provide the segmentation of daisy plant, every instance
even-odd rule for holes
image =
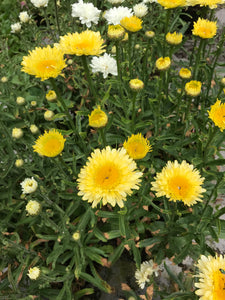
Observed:
[[[58,300],[119,298],[124,299],[167,299],[220,300],[225,299],[224,219],[225,111],[224,45],[225,29],[218,18],[223,0],[147,0],[139,1],[107,0],[50,1],[45,0],[17,1],[1,1],[0,10],[1,25],[0,78],[0,246],[1,252],[0,273],[0,299],[41,299]]]

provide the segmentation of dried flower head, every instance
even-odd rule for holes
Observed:
[[[149,260],[151,261],[146,261],[141,264],[140,269],[136,270],[135,275],[136,280],[138,284],[141,289],[144,289],[146,283],[150,281],[150,277],[154,275],[155,273],[155,276],[158,276],[158,271],[159,269],[157,265],[155,264],[154,264],[153,260]]]

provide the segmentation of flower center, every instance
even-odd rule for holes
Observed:
[[[83,40],[79,43],[77,43],[76,47],[79,49],[86,49],[91,47],[92,45],[91,41],[89,40]]]
[[[222,273],[220,269],[213,274],[213,284],[214,288],[213,295],[213,299],[220,300],[221,300],[225,299],[225,274]]]
[[[132,143],[131,148],[132,146],[132,151],[136,154],[140,154],[140,153],[142,154],[145,150],[145,146],[143,144],[136,142],[134,143]]]
[[[39,63],[37,67],[41,73],[42,72],[51,71],[55,69],[56,61],[54,60],[44,60],[40,62]]]
[[[115,188],[118,184],[120,176],[120,173],[118,168],[114,163],[110,162],[106,162],[105,164],[101,166],[96,170],[95,177],[95,182],[97,186],[102,188],[103,189],[107,189],[107,190]]]
[[[57,139],[50,139],[45,143],[44,147],[44,151],[49,153],[50,152],[57,151],[59,148],[60,150],[61,144]]]
[[[211,30],[209,28],[202,27],[198,30],[204,35],[207,36],[211,34]]]
[[[175,199],[182,199],[186,198],[190,189],[190,183],[187,179],[187,178],[180,175],[177,175],[172,178],[171,178],[169,182],[170,190],[170,191],[172,195]]]

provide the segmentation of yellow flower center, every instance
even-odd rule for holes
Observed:
[[[182,199],[186,198],[190,190],[191,184],[192,183],[188,181],[186,176],[178,175],[176,175],[169,180],[169,184],[170,188],[171,196],[176,199]]]
[[[87,40],[83,40],[79,43],[76,44],[77,48],[83,49],[92,48],[93,47],[92,42],[93,41]]]
[[[214,288],[213,295],[213,299],[220,300],[221,300],[225,299],[225,274],[222,273],[221,270],[217,270],[219,271],[215,271],[213,275],[213,284]]]
[[[208,28],[204,27],[200,27],[199,29],[199,33],[202,33],[202,35],[209,36],[211,34],[211,30]]]
[[[119,181],[120,183],[120,172],[118,168],[114,163],[110,162],[106,162],[105,164],[101,166],[96,170],[95,177],[95,182],[98,187],[101,187],[101,189],[109,190],[115,188],[118,184]]]
[[[47,140],[45,144],[43,146],[43,151],[47,153],[51,153],[56,151],[61,148],[61,144],[59,140],[57,139],[52,138],[48,140]]]
[[[50,71],[55,69],[56,61],[54,60],[46,60],[39,62],[39,64],[37,65],[37,69],[41,72]]]

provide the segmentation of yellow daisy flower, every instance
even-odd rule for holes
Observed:
[[[225,300],[225,288],[224,290],[225,282],[225,257],[222,255],[216,255],[215,257],[209,256],[207,257],[202,254],[196,266],[197,266],[199,270],[199,274],[194,276],[199,278],[199,282],[195,283],[195,285],[198,289],[194,292],[200,297],[199,300]]]
[[[221,132],[223,132],[224,129],[225,131],[225,103],[221,104],[221,101],[217,99],[217,100],[215,104],[211,106],[211,110],[209,112],[208,110],[209,116],[209,117],[215,124],[215,125],[219,127]]]
[[[78,185],[79,191],[78,195],[82,196],[83,200],[92,203],[92,207],[96,207],[101,202],[104,206],[108,203],[114,207],[117,203],[122,209],[127,196],[132,194],[132,189],[139,189],[142,173],[136,170],[136,163],[129,157],[124,148],[118,150],[112,149],[108,146],[102,150],[97,149],[91,154],[86,165],[82,168],[78,177]]]
[[[181,68],[179,72],[179,76],[184,79],[189,79],[191,76],[192,75],[190,70],[186,68]]]
[[[137,79],[133,79],[129,81],[129,85],[132,90],[137,91],[142,90],[144,88],[144,84],[142,80]]]
[[[87,55],[98,56],[106,50],[102,49],[105,47],[103,39],[101,37],[100,32],[96,32],[89,30],[87,30],[80,33],[76,32],[77,33],[68,33],[67,35],[60,37],[60,45],[62,48],[65,54],[77,55],[78,56]]]
[[[185,86],[185,90],[187,94],[193,97],[197,97],[201,92],[201,88],[202,84],[200,81],[193,80],[191,81],[186,83]]]
[[[158,0],[158,3],[164,7],[164,9],[170,9],[182,6],[185,6],[186,2],[186,0]]]
[[[33,145],[34,152],[36,152],[41,155],[49,157],[54,157],[58,155],[62,152],[64,148],[64,144],[66,140],[63,137],[61,133],[54,129],[53,129],[48,132],[47,131],[37,139],[34,146]]]
[[[21,64],[24,67],[20,70],[28,74],[33,75],[37,78],[41,78],[41,82],[50,78],[55,78],[61,75],[62,69],[66,67],[65,59],[63,59],[63,53],[60,48],[53,47],[52,49],[48,44],[48,46],[43,48],[37,47],[32,51],[29,51],[29,55],[23,57],[23,60]]]
[[[187,0],[187,6],[193,6],[197,5],[202,6],[209,6],[210,9],[218,8],[217,7],[218,4],[222,4],[224,2],[221,0]]]
[[[100,106],[99,106],[91,112],[91,115],[89,115],[89,126],[96,128],[100,128],[106,126],[106,125],[108,121],[108,117],[106,113],[100,109]]]
[[[152,184],[153,188],[151,189],[156,192],[156,197],[166,196],[171,201],[183,201],[184,205],[190,206],[194,204],[198,201],[203,201],[199,198],[202,198],[202,193],[206,191],[205,189],[200,186],[203,184],[204,178],[201,178],[198,170],[194,169],[194,166],[189,164],[185,161],[180,164],[176,161],[173,162],[169,161],[166,166],[162,169],[161,173],[157,173],[155,180]]]
[[[54,90],[49,90],[47,94],[46,95],[46,99],[50,102],[55,101],[57,98],[57,96]]]
[[[142,29],[142,23],[143,21],[139,18],[135,16],[130,16],[132,17],[126,17],[122,18],[122,21],[121,19],[120,23],[127,31],[133,32],[136,32]]]
[[[124,37],[125,33],[125,29],[120,25],[110,25],[108,26],[108,30],[107,34],[110,39],[116,39],[114,40],[122,39]]]
[[[173,33],[168,32],[166,35],[166,40],[169,44],[173,45],[177,45],[181,43],[182,41],[183,36],[182,33],[173,32]]]
[[[144,136],[140,133],[136,134],[137,135],[132,134],[131,137],[129,137],[127,141],[124,142],[123,146],[126,150],[130,157],[134,159],[140,159],[144,158],[147,154],[148,152],[152,151],[152,147],[147,139],[143,137]]]
[[[156,68],[161,71],[165,71],[166,70],[170,67],[171,63],[171,61],[169,57],[160,57],[160,58],[156,60]]]
[[[217,22],[210,21],[206,19],[198,18],[197,22],[194,22],[194,27],[192,31],[192,34],[200,37],[204,39],[212,38],[216,35],[217,29]]]

